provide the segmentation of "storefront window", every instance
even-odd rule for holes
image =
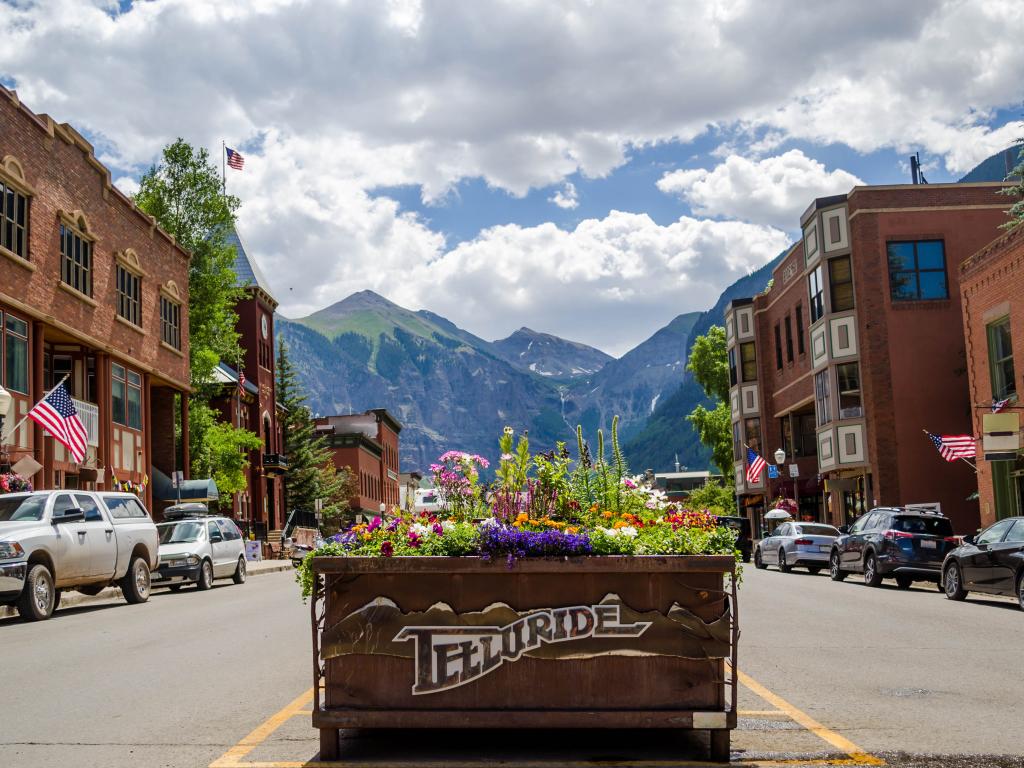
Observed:
[[[28,395],[28,326],[26,322],[10,315],[5,315],[4,320],[5,387],[10,390]]]
[[[111,399],[112,419],[115,423],[135,429],[142,429],[142,405],[141,376],[117,364],[111,364]]]

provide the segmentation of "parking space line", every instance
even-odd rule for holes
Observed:
[[[264,742],[276,730],[296,713],[312,701],[314,690],[310,688],[285,707],[265,721],[219,758],[209,768],[237,768],[241,766],[252,765],[240,761]]]

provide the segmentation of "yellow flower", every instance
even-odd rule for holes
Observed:
[[[516,522],[523,523],[521,522],[526,522],[528,519],[528,514],[526,513],[519,513],[516,519]]]
[[[612,516],[612,512],[608,511],[606,511],[601,513],[602,518],[606,519],[610,519]]]
[[[577,526],[570,526],[566,529],[568,533],[575,534],[579,532],[579,527]]]
[[[372,538],[371,534],[367,533],[363,533],[365,534],[362,534],[362,538],[367,541],[368,541]]]

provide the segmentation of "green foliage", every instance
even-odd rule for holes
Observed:
[[[1024,138],[1016,140],[1021,149],[1018,156],[1018,163],[1007,176],[1007,180],[1016,179],[1017,183],[999,190],[1000,194],[1016,197],[1016,201],[1007,212],[1010,220],[1001,226],[1002,228],[1011,229],[1024,222]]]
[[[732,516],[736,514],[735,494],[733,489],[716,480],[711,480],[703,486],[690,492],[686,500],[686,506],[692,509],[706,510],[713,514],[718,515]]]
[[[349,511],[349,499],[356,494],[355,480],[351,472],[337,469],[334,464],[331,450],[322,437],[317,435],[309,409],[305,404],[306,396],[299,388],[296,373],[290,359],[286,344],[281,340],[278,347],[276,393],[279,403],[283,406],[282,429],[288,461],[288,469],[284,476],[285,508],[312,511],[318,499],[323,500],[322,514],[325,528],[332,532],[340,527]]]
[[[712,411],[699,404],[687,418],[693,425],[701,441],[711,449],[713,462],[725,478],[731,478],[733,465],[732,426],[730,410],[726,403],[719,401]]]
[[[211,477],[216,482],[219,492],[223,495],[230,496],[247,488],[245,472],[249,464],[248,453],[258,449],[262,446],[260,438],[250,431],[234,428],[231,424],[218,421],[216,412],[207,403],[200,401],[192,404],[190,408],[190,428],[197,426],[196,430],[190,432],[190,450],[192,461],[192,473],[200,477]]]
[[[524,433],[518,438],[518,443],[513,452],[514,429],[506,426],[499,440],[500,455],[498,468],[495,472],[498,487],[505,491],[514,493],[520,490],[525,486],[532,461],[530,452],[528,435]]]
[[[728,401],[730,383],[725,330],[720,326],[712,326],[705,335],[696,338],[690,352],[687,368],[704,390],[708,397],[721,401]]]

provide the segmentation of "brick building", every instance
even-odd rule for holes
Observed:
[[[389,510],[401,504],[399,468],[399,435],[403,426],[385,409],[373,409],[361,414],[320,417],[315,420],[317,432],[326,437],[333,453],[335,466],[339,469],[347,469],[354,474],[358,483],[358,493],[350,501],[350,507],[354,514],[375,515],[380,513],[382,504]]]
[[[1005,517],[1024,514],[1024,459],[1020,450],[1021,386],[1018,380],[1024,358],[1024,227],[1019,226],[995,240],[962,263],[960,270],[960,279],[970,396],[974,418],[972,434],[982,438],[978,451],[977,472],[981,524],[985,526]],[[1006,401],[998,413],[992,413],[992,403]]]
[[[4,364],[0,368],[0,382],[16,399],[5,428],[11,429],[46,392],[64,378],[88,432],[89,451],[83,464],[76,464],[64,448],[27,420],[4,442],[13,462],[30,455],[43,467],[31,478],[35,486],[110,489],[114,479],[142,484],[158,469],[167,474],[188,467],[188,406],[185,394],[189,389],[187,304],[189,255],[111,183],[110,172],[96,159],[92,146],[70,126],[27,110],[14,92],[0,87],[0,238],[0,341]],[[175,443],[176,417],[184,437],[179,448]],[[152,483],[146,483],[145,500],[152,507]]]
[[[845,195],[816,199],[801,217],[802,239],[775,268],[770,286],[762,295],[732,302],[726,309],[726,332],[729,351],[736,487],[741,503],[761,531],[767,504],[782,493],[792,498],[794,478],[801,516],[842,525],[876,504],[939,503],[958,530],[973,530],[978,520],[978,505],[966,499],[975,489],[975,474],[965,463],[947,466],[921,431],[961,434],[971,429],[960,297],[958,264],[992,238],[1005,218],[1006,199],[996,194],[1002,183],[858,186]],[[755,484],[745,482],[746,446],[750,445],[770,463],[777,448],[786,451],[786,465],[777,480],[764,476]],[[796,463],[796,479],[788,470]]]
[[[274,330],[274,313],[278,304],[269,288],[269,284],[258,265],[244,247],[236,231],[232,230],[226,240],[235,250],[234,270],[238,285],[244,289],[244,297],[235,307],[238,317],[236,328],[244,354],[242,361],[222,362],[216,374],[222,384],[222,394],[213,401],[224,420],[259,435],[263,443],[261,449],[250,454],[246,488],[232,499],[230,510],[221,503],[221,512],[233,516],[246,533],[253,532],[258,539],[276,541],[287,516],[283,501],[283,474],[287,467],[282,450],[283,440],[276,397]]]

